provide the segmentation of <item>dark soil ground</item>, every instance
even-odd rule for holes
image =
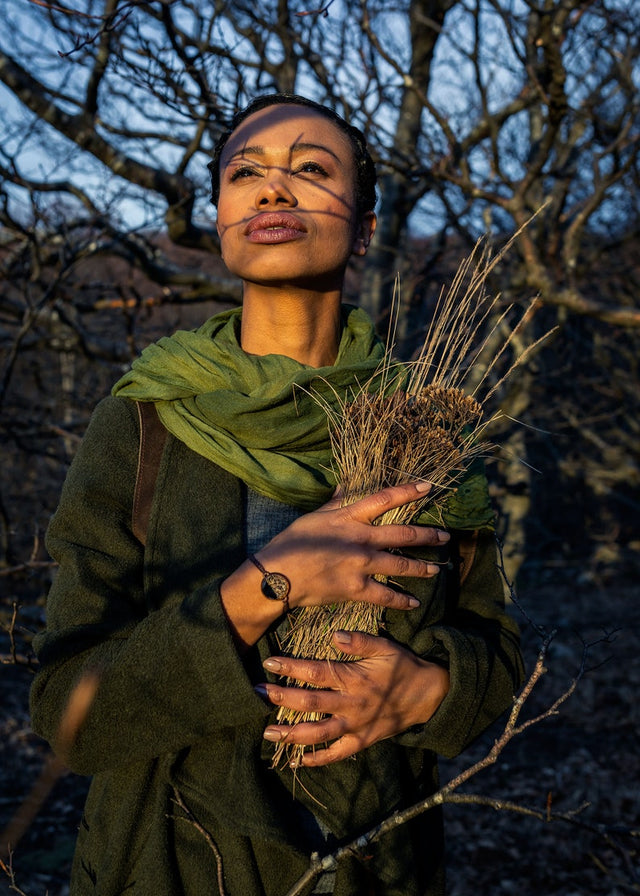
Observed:
[[[450,896],[517,894],[521,896],[620,896],[640,892],[640,702],[640,586],[636,570],[628,569],[623,581],[607,574],[557,577],[551,584],[549,572],[538,575],[540,584],[523,589],[519,600],[535,624],[556,631],[546,662],[547,671],[522,710],[524,719],[545,711],[569,686],[582,665],[584,644],[590,642],[585,672],[573,694],[553,716],[534,725],[507,744],[496,764],[474,777],[461,791],[516,803],[523,808],[572,816],[574,820],[541,820],[524,814],[480,805],[446,807]],[[15,884],[29,896],[62,896],[68,892],[67,880],[72,849],[87,784],[87,780],[63,772],[16,847],[13,857]],[[48,749],[30,730],[26,699],[32,673],[26,665],[4,664],[1,669],[2,680],[0,717],[0,827],[5,826],[21,806],[27,808],[38,778],[47,766]],[[485,755],[504,727],[498,724],[458,760],[441,764],[444,781]],[[531,671],[542,639],[526,619],[523,623],[524,650]],[[0,878],[0,894],[13,893],[7,876]],[[20,624],[37,628],[39,609]],[[6,639],[0,650],[6,658],[11,646]],[[18,637],[16,647],[25,651],[25,643]]]
[[[536,623],[557,632],[550,648],[545,673],[522,711],[522,721],[545,711],[568,687],[585,662],[585,672],[572,694],[555,713],[527,730],[508,743],[495,765],[475,777],[462,790],[512,802],[542,812],[572,817],[572,821],[547,821],[512,812],[473,805],[448,807],[449,889],[451,896],[514,894],[525,896],[618,896],[640,892],[640,701],[640,584],[584,580],[571,584],[549,585],[523,593],[520,599]],[[484,756],[505,726],[497,725],[457,761],[441,765],[444,780]],[[541,637],[527,626],[523,638],[528,667],[532,670]],[[633,828],[636,836],[623,833]]]

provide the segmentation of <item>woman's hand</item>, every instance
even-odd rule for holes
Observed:
[[[373,578],[379,576],[393,580],[397,577],[431,577],[439,572],[438,564],[404,556],[398,551],[445,544],[449,539],[448,533],[434,528],[411,525],[373,525],[385,512],[423,498],[430,486],[427,482],[390,487],[342,508],[340,498],[335,498],[317,510],[301,516],[255,554],[266,571],[282,573],[290,582],[289,607],[316,606],[353,601],[363,601],[398,610],[410,610],[418,606],[418,601],[412,596]],[[261,573],[248,559],[221,584],[221,600],[235,641],[240,652],[246,652],[282,614],[284,607],[281,601],[267,600],[261,592]]]
[[[421,498],[430,487],[428,483],[417,483],[388,488],[344,507],[340,507],[340,498],[335,498],[316,511],[301,516],[257,553],[257,557],[266,569],[283,573],[290,580],[289,607],[313,606],[350,601],[364,601],[395,609],[409,609],[419,605],[415,598],[374,579],[376,575],[393,580],[397,577],[428,577],[438,574],[439,568],[437,564],[418,559],[411,559],[393,551],[433,545],[438,546],[449,540],[449,534],[435,528],[398,524],[374,525],[374,521],[386,512]]]
[[[268,658],[264,663],[265,669],[314,687],[300,688],[268,683],[258,685],[256,690],[273,704],[299,711],[311,711],[325,714],[327,718],[314,722],[303,722],[294,726],[270,725],[264,732],[264,738],[274,743],[302,744],[321,748],[307,751],[300,762],[305,766],[321,766],[344,759],[380,740],[393,736],[416,724],[428,722],[444,699],[449,689],[449,675],[446,669],[418,657],[404,647],[386,639],[357,632],[336,632],[334,641],[339,650],[363,657],[353,662],[316,661],[277,657]]]

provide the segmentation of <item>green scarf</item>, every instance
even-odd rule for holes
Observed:
[[[241,308],[215,315],[195,331],[180,331],[147,347],[125,375],[113,386],[112,394],[142,401],[153,401],[166,429],[196,452],[242,479],[246,484],[259,493],[306,510],[313,510],[329,499],[335,487],[326,412],[317,399],[335,409],[351,391],[372,381],[384,355],[384,347],[376,336],[371,321],[361,309],[343,305],[343,330],[335,365],[315,369],[282,355],[247,355],[240,347]],[[472,471],[448,500],[442,514],[424,521],[456,528],[474,529],[490,525],[493,516],[489,505],[484,474]]]
[[[309,393],[311,389],[334,407],[357,383],[364,384],[372,377],[384,355],[384,347],[375,335],[370,319],[362,310],[344,305],[342,337],[334,366],[315,369],[279,354],[256,356],[243,353],[239,341],[241,308],[216,315],[195,331],[180,331],[146,348],[112,390],[113,394],[156,403],[159,417],[168,431],[198,453],[242,479],[256,492],[310,511],[329,499],[336,485],[331,470],[331,452],[325,411]]]

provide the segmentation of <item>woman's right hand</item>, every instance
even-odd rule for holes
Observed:
[[[409,609],[418,606],[418,600],[385,584],[383,580],[401,577],[431,577],[438,573],[439,565],[403,556],[403,549],[441,545],[450,539],[448,533],[434,528],[403,524],[375,524],[375,520],[388,511],[421,498],[429,488],[428,482],[390,487],[344,507],[337,496],[317,510],[300,517],[256,553],[257,558],[266,569],[283,573],[290,580],[289,607],[315,606],[350,601],[363,601],[394,609]]]

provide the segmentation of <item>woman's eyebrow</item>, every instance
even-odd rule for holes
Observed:
[[[230,155],[228,161],[229,162],[239,157],[243,157],[247,155],[264,155],[265,151],[264,147],[259,145],[254,146],[244,146]]]
[[[341,161],[337,154],[327,146],[310,142],[297,142],[291,145],[290,150],[291,154],[309,151],[321,151],[330,155],[339,162]],[[247,155],[264,156],[266,153],[265,147],[261,145],[254,145],[250,146],[244,146],[233,153],[229,158],[227,164],[235,159],[247,156]]]
[[[303,152],[317,150],[328,153],[339,162],[341,161],[337,154],[325,145],[317,144],[309,142],[298,142],[292,145],[291,150],[293,152]]]

